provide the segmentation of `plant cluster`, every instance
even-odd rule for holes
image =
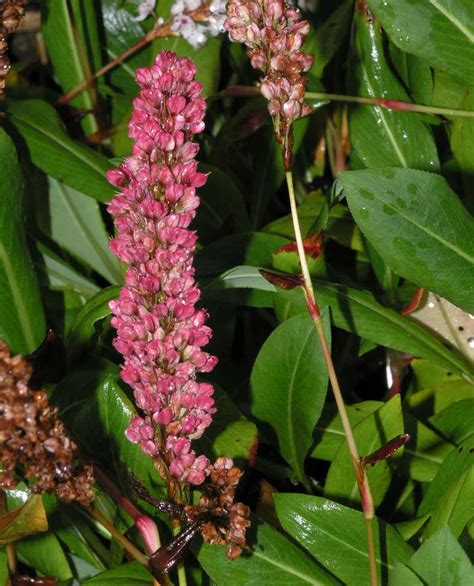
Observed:
[[[463,0],[416,2],[409,0],[336,0],[332,2],[289,2],[285,0],[41,0],[0,0],[0,585],[233,585],[466,585],[472,583],[474,460],[474,198],[474,8]]]

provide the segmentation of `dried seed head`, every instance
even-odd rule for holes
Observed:
[[[24,8],[26,0],[5,0],[0,2],[0,99],[4,98],[5,78],[11,68],[7,53],[8,46],[7,39],[7,34],[14,32],[20,23],[25,11]]]
[[[226,554],[228,558],[233,559],[239,557],[246,544],[245,536],[246,530],[250,525],[250,509],[245,505],[234,501],[237,486],[243,472],[235,466],[230,458],[222,457],[216,460],[206,481],[201,487],[202,495],[197,506],[189,505],[184,508],[188,518],[199,523],[204,541],[211,544],[227,545]]]
[[[17,464],[23,468],[23,477],[33,479],[33,492],[42,493],[56,491],[57,497],[66,502],[77,501],[87,506],[94,498],[92,490],[93,479],[92,466],[78,464],[78,448],[69,436],[58,416],[57,409],[50,405],[46,394],[40,390],[31,390],[28,384],[31,373],[31,367],[23,356],[11,356],[8,347],[0,340],[0,459],[2,467],[0,475],[0,488],[7,489],[14,488],[18,481]]]

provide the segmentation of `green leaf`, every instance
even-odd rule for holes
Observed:
[[[37,240],[36,246],[41,258],[41,262],[37,260],[35,264],[38,273],[44,273],[45,279],[48,287],[53,290],[69,291],[74,292],[87,299],[91,297],[99,291],[99,287],[93,282],[74,269],[71,265],[57,255],[46,246]]]
[[[364,251],[364,245],[360,231],[352,218],[347,206],[340,204],[336,204],[329,209],[329,215],[327,221],[327,226],[323,226],[326,231],[325,236],[334,240],[343,246],[359,251]],[[320,192],[310,192],[297,209],[299,221],[302,233],[306,236],[310,235],[314,231],[315,218],[319,217],[324,207],[327,206],[327,198]],[[264,227],[263,231],[290,239],[294,241],[294,231],[292,217],[290,213],[273,221]]]
[[[474,83],[474,16],[472,8],[466,0],[428,0],[424,2],[414,2],[410,0],[367,0],[368,7],[374,12],[392,41],[403,51],[414,54],[425,59],[432,67],[443,70],[471,84]]]
[[[65,94],[86,79],[83,61],[94,48],[99,49],[99,35],[97,27],[97,15],[94,15],[94,3],[84,3],[79,0],[74,0],[70,3],[66,0],[47,0],[42,7],[43,25],[42,30],[48,53],[54,69],[55,74]],[[70,101],[72,106],[90,111],[94,108],[90,90],[86,90]],[[86,134],[91,134],[99,129],[93,115],[88,114],[80,120]],[[96,62],[94,69],[100,64]],[[90,67],[89,62],[86,67]]]
[[[421,327],[405,318],[396,312],[383,306],[376,301],[371,293],[341,285],[313,279],[316,295],[320,306],[330,305],[333,323],[338,327],[381,345],[418,356],[431,357],[433,361],[452,371],[472,375],[472,366],[464,359],[445,346]],[[248,288],[267,292],[272,291],[276,293],[276,288],[264,278],[256,267],[240,266],[228,271],[208,285],[206,289],[213,290]],[[292,291],[279,291],[275,299],[278,315],[287,318],[307,310],[303,294],[299,289]]]
[[[438,472],[440,466],[452,448],[452,444],[446,441],[442,437],[426,426],[410,414],[404,412],[405,431],[410,434],[410,440],[405,447],[403,456],[398,469],[399,474],[404,474],[415,480],[423,482],[431,482],[435,477]]]
[[[352,213],[359,226],[374,247],[396,273],[423,287],[438,293],[467,311],[474,312],[474,302],[471,289],[474,272],[474,220],[463,207],[459,200],[442,177],[417,170],[389,168],[381,171],[371,170],[344,172],[340,178]]]
[[[272,253],[278,248],[289,242],[286,238],[260,232],[237,234],[220,239],[207,246],[196,255],[195,264],[200,278],[219,275],[223,271],[240,264],[246,264],[261,267],[272,268]]]
[[[143,40],[145,34],[143,29],[130,12],[124,9],[122,0],[102,0],[101,6],[105,37],[105,52],[109,61],[116,58],[133,46]],[[135,79],[135,71],[138,67],[149,66],[152,59],[152,47],[148,44],[126,60],[120,62],[118,66],[110,72],[110,86],[124,95],[114,101],[114,105],[117,112],[116,116],[121,117],[125,109],[129,107],[131,98],[137,94],[138,88]]]
[[[336,405],[326,403],[322,415],[315,428],[314,440],[315,446],[311,452],[311,457],[328,461],[332,461],[338,449],[345,440],[345,436],[341,420]],[[384,404],[379,401],[367,401],[346,407],[348,417],[352,428],[378,410]]]
[[[466,399],[455,402],[445,409],[431,417],[429,420],[430,425],[442,435],[457,445],[464,443],[474,434],[474,399]]]
[[[406,53],[402,51],[395,45],[389,41],[389,52],[391,61],[402,79],[407,90],[415,103],[432,104],[433,100],[434,82],[432,69],[426,61],[412,54]],[[439,124],[440,120],[433,116],[424,115],[423,119],[431,124]]]
[[[424,582],[430,586],[462,586],[471,584],[474,578],[473,569],[467,555],[458,543],[448,527],[444,527],[424,542],[422,546],[416,551],[411,560],[409,565]]]
[[[24,538],[15,543],[15,550],[20,560],[32,567],[38,572],[47,576],[53,576],[62,581],[68,580],[73,577],[68,561],[60,544],[54,533],[50,530],[44,535]],[[8,507],[10,509],[16,506],[21,506],[30,498],[30,494],[23,484],[19,484],[16,489],[6,492]]]
[[[324,70],[326,66],[336,54],[345,40],[350,24],[353,9],[352,0],[344,0],[316,30],[312,29],[304,45],[303,50],[313,56],[314,60],[311,68],[308,74],[321,78]]]
[[[0,545],[5,545],[16,541],[24,537],[37,533],[47,531],[48,524],[41,496],[37,495],[31,495],[27,501],[14,509],[6,513],[0,517]]]
[[[93,297],[81,308],[69,333],[66,343],[71,363],[83,352],[90,346],[96,333],[96,326],[98,322],[110,316],[110,310],[108,304],[110,300],[118,297],[119,291],[119,286],[105,287]]]
[[[418,116],[411,113],[364,105],[356,105],[350,109],[349,121],[351,142],[357,158],[368,168],[391,166],[436,171],[439,167],[438,155],[431,131]],[[348,69],[350,78],[349,89],[351,94],[377,98],[385,98],[395,100],[410,101],[409,97],[396,77],[391,71],[385,58],[385,51],[382,35],[378,24],[373,18],[369,18],[364,10],[356,10],[352,62]]]
[[[306,314],[301,314],[286,321],[276,328],[263,345],[254,363],[251,378],[252,400],[251,408],[253,415],[270,425],[278,438],[280,453],[292,467],[297,477],[303,484],[307,484],[304,469],[304,460],[312,443],[313,431],[321,413],[327,392],[328,377],[323,355],[312,319]],[[330,333],[328,320],[326,315],[325,323],[326,337]]]
[[[199,454],[202,450],[213,458],[225,455],[233,459],[239,466],[243,466],[253,457],[257,447],[258,434],[256,425],[245,417],[237,407],[226,392],[215,385],[214,395],[217,411],[214,415],[212,423],[206,430],[201,439],[196,442],[196,450]]]
[[[474,123],[473,118],[456,117],[452,119],[452,129],[450,135],[450,141],[452,150],[455,158],[462,172],[468,174],[474,173],[474,145],[473,141],[474,131]],[[474,98],[472,88],[465,88],[467,95],[460,105],[460,109],[474,111]]]
[[[444,526],[449,526],[455,537],[459,538],[464,528],[474,517],[474,466],[472,466],[450,484],[443,496],[438,502],[434,510],[430,521],[424,534],[425,539]]]
[[[395,524],[395,526],[399,534],[407,541],[409,540],[420,531],[420,530],[426,523],[430,517],[430,514],[427,514],[421,517],[413,518],[406,521]],[[410,481],[410,488],[414,491],[416,486],[416,482]],[[412,515],[414,513],[409,513]]]
[[[257,149],[252,158],[254,165],[254,179],[250,196],[251,207],[250,214],[253,229],[258,229],[261,225],[264,218],[267,207],[284,180],[285,176],[285,172],[282,160],[282,153],[280,145],[275,141],[273,127],[268,125],[261,131]],[[308,128],[309,118],[305,117],[295,121],[293,125],[294,141],[293,152],[295,156],[299,149]],[[265,144],[266,148],[261,148],[261,144]]]
[[[294,494],[275,494],[274,498],[278,517],[284,529],[319,562],[339,578],[346,586],[357,586],[370,583],[365,521],[362,513],[323,498]],[[411,549],[392,527],[375,518],[374,523],[374,534],[376,561],[380,583],[383,576],[386,582],[387,573],[391,571],[395,562],[407,563],[412,553]]]
[[[108,160],[102,155],[88,147],[71,139],[58,115],[50,105],[40,100],[25,100],[12,103],[8,106],[9,119],[25,142],[32,160],[34,164],[47,174],[63,182],[77,190],[100,201],[109,201],[116,190],[106,181],[105,174],[110,167]]]
[[[93,541],[98,540],[87,523],[81,515],[81,512],[75,511],[69,507],[60,506],[59,518],[55,515],[53,519],[53,528],[56,535],[67,547],[69,552],[79,558],[90,566],[95,569],[95,572],[105,570],[105,566],[99,559],[91,544],[87,543],[86,536],[94,535]]]
[[[225,548],[214,545],[203,544],[199,550],[198,560],[206,572],[217,585],[235,584],[241,586],[258,586],[264,584],[271,584],[277,586],[298,586],[308,584],[315,586],[337,584],[336,580],[327,574],[313,560],[277,531],[256,517],[252,516],[252,524],[247,533],[248,542],[252,549],[250,555],[245,554],[230,563],[225,560]]]
[[[473,447],[474,443],[472,441],[457,447],[453,447],[444,460],[438,471],[437,475],[430,484],[426,493],[417,511],[417,515],[421,516],[435,509],[438,503],[444,499],[449,486],[467,470],[474,466],[474,452]]]
[[[389,586],[423,586],[423,583],[409,567],[398,562],[395,562],[394,567],[390,574],[389,579]]]
[[[20,560],[25,562],[43,575],[56,577],[59,581],[66,581],[72,578],[72,573],[66,556],[56,536],[52,533],[48,533],[44,536],[24,538],[15,544],[15,549],[18,554]]]
[[[0,548],[0,586],[9,586],[9,582],[10,578],[9,574],[6,548]]]
[[[384,404],[376,411],[357,424],[354,428],[354,436],[359,452],[363,456],[368,455],[381,447],[388,441],[396,436],[404,433],[400,396],[396,394],[391,400]],[[346,442],[342,442],[333,459],[326,478],[324,494],[328,497],[347,504],[360,502],[360,496],[351,458]],[[400,449],[388,459],[378,462],[375,466],[367,468],[367,472],[375,507],[380,504],[390,484],[394,465],[401,455],[402,449]]]
[[[207,243],[212,241],[230,227],[233,232],[247,232],[250,228],[249,220],[242,194],[230,176],[219,169],[210,165],[201,164],[199,168],[201,172],[210,173],[207,182],[199,191],[200,207],[193,224],[198,233],[200,242]],[[221,195],[225,192],[225,198]]]
[[[45,321],[38,285],[27,246],[22,205],[23,183],[21,170],[14,144],[4,130],[0,128],[0,166],[2,178],[0,184],[0,336],[11,348],[13,352],[27,354],[33,351],[41,342],[44,337]]]
[[[141,565],[137,562],[132,562],[109,570],[102,572],[83,582],[84,586],[94,585],[109,586],[117,586],[119,583],[127,586],[150,586],[153,581],[151,574]]]
[[[101,359],[91,363],[82,364],[80,370],[74,371],[64,378],[56,388],[53,397],[53,402],[58,405],[63,420],[80,443],[85,452],[94,456],[94,460],[120,479],[127,490],[130,471],[151,493],[157,493],[153,486],[163,484],[155,471],[152,460],[143,453],[139,445],[131,443],[125,436],[125,431],[129,424],[130,419],[136,415],[135,407],[119,385],[117,367],[110,362]]]
[[[43,231],[62,247],[84,264],[94,270],[111,283],[116,283],[122,280],[120,262],[109,248],[109,236],[105,229],[98,203],[87,196],[51,178],[49,182],[49,197],[47,213],[48,217],[43,219],[42,226]]]

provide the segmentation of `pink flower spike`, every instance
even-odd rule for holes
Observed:
[[[136,78],[141,90],[133,103],[134,109],[129,125],[129,135],[134,139],[133,154],[116,169],[109,171],[108,180],[121,190],[109,204],[109,211],[114,218],[117,235],[110,243],[111,250],[128,265],[125,281],[118,300],[111,301],[112,325],[118,331],[113,345],[123,355],[122,378],[133,390],[136,403],[144,416],[132,418],[126,433],[128,440],[138,444],[147,455],[169,462],[169,470],[179,481],[201,484],[207,476],[209,461],[203,456],[197,457],[191,446],[191,440],[200,436],[211,422],[215,410],[211,384],[195,382],[198,375],[213,369],[218,360],[201,349],[211,339],[211,329],[204,326],[205,310],[195,308],[201,293],[194,279],[193,258],[197,237],[189,228],[200,202],[195,190],[205,184],[208,175],[197,171],[196,156],[200,146],[191,139],[204,129],[205,101],[201,96],[201,84],[193,80],[197,69],[188,58],[178,58],[173,52],[161,52],[151,67],[138,69]],[[190,397],[186,396],[186,388],[193,389]]]

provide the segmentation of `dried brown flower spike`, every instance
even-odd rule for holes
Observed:
[[[22,466],[24,477],[33,479],[33,492],[42,493],[55,491],[58,497],[65,502],[76,501],[86,506],[90,504],[94,497],[92,490],[93,474],[91,466],[78,464],[78,447],[68,435],[58,416],[57,408],[50,405],[46,394],[40,390],[32,390],[29,386],[31,367],[22,355],[12,356],[6,344],[0,341],[0,459],[2,468],[0,474],[0,488],[7,489],[14,488],[18,482],[15,475],[17,465]]]
[[[26,0],[0,0],[0,98],[2,100],[6,83],[6,79],[11,67],[7,53],[8,45],[7,38],[9,34],[15,31],[24,15]]]
[[[250,525],[250,509],[245,505],[234,501],[236,488],[243,473],[238,467],[234,466],[232,460],[226,457],[220,457],[215,462],[208,478],[201,488],[202,495],[197,506],[190,505],[184,508],[188,518],[199,523],[204,541],[211,544],[227,545],[226,554],[231,560],[239,557],[246,544],[245,538],[246,530]]]

